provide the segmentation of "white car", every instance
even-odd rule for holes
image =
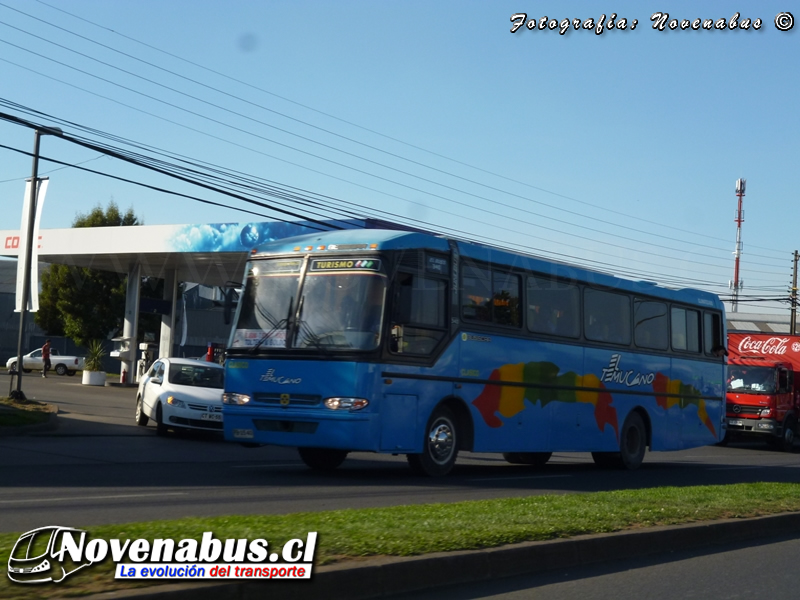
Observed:
[[[150,418],[155,421],[158,435],[163,435],[169,430],[191,429],[222,432],[222,398],[224,379],[224,368],[216,363],[180,358],[160,358],[154,362],[141,380],[137,391],[135,417],[137,425],[146,426]]]
[[[76,371],[84,369],[84,358],[70,355],[60,355],[57,350],[51,348],[51,370],[56,372],[60,376],[66,375],[71,376],[75,375]],[[42,370],[43,366],[42,349],[40,348],[23,355],[23,372],[28,374],[32,370]],[[7,360],[6,366],[8,370],[16,370],[17,357],[13,356]]]

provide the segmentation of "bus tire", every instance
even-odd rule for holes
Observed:
[[[503,453],[503,458],[509,463],[514,464],[529,465],[535,467],[542,467],[548,462],[552,455],[552,452],[512,452],[510,453]]]
[[[440,406],[433,412],[425,430],[425,436],[423,442],[423,452],[419,454],[408,454],[407,458],[410,466],[416,474],[432,477],[445,476],[453,470],[458,454],[458,440],[455,417],[447,407]]]
[[[782,451],[787,452],[792,452],[794,447],[795,432],[797,424],[796,418],[794,416],[790,415],[785,418],[782,430],[781,437],[778,444],[778,448]]]
[[[641,416],[638,412],[633,411],[628,415],[623,424],[620,434],[620,457],[622,466],[628,470],[633,470],[638,469],[642,462],[646,451],[647,439],[647,431]]]
[[[345,450],[300,447],[298,450],[301,459],[310,469],[318,471],[332,471],[339,467],[344,462],[349,452]]]

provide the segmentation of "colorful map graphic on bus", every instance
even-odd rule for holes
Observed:
[[[487,384],[472,404],[477,408],[487,425],[494,428],[501,427],[504,422],[502,418],[512,418],[526,408],[525,399],[533,405],[538,401],[543,408],[551,402],[585,403],[594,405],[594,416],[601,433],[609,424],[619,439],[619,426],[616,408],[612,404],[614,398],[597,376],[593,374],[579,375],[573,372],[559,374],[559,367],[551,362],[542,361],[504,365],[492,371],[489,380],[513,384],[509,385]],[[666,410],[676,406],[693,404],[697,406],[698,416],[716,438],[716,432],[700,393],[693,385],[684,384],[679,380],[672,380],[658,372],[652,382],[652,388],[658,405]],[[536,382],[537,386],[512,385]]]
[[[594,415],[600,430],[605,432],[605,425],[611,425],[618,439],[618,418],[616,410],[611,404],[613,399],[597,376],[590,374],[582,376],[569,372],[559,375],[559,367],[551,362],[531,362],[506,365],[492,371],[489,380],[516,383],[536,382],[542,386],[530,387],[487,384],[481,393],[473,402],[489,427],[501,427],[503,422],[496,413],[506,418],[512,417],[525,409],[525,399],[534,405],[538,400],[543,408],[551,402],[578,402],[592,404],[595,408]],[[573,388],[594,388],[591,391]]]
[[[715,437],[717,435],[712,421],[706,410],[705,402],[701,397],[701,393],[693,386],[688,384],[684,384],[679,380],[671,380],[663,374],[657,373],[653,384],[653,389],[656,394],[656,401],[658,405],[666,410],[668,410],[674,406],[681,406],[681,401],[686,405],[693,404],[697,406],[698,416],[701,420]]]

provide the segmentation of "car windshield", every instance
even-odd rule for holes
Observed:
[[[224,385],[224,370],[218,367],[205,366],[199,365],[171,364],[169,369],[168,378],[169,383],[177,385],[222,389]]]
[[[245,285],[237,324],[232,336],[230,348],[274,349],[369,350],[379,347],[386,292],[386,276],[379,272],[381,261],[374,259],[352,260],[310,260],[302,287],[300,281],[302,259],[275,259],[253,262]],[[286,340],[290,333],[294,339]]]
[[[729,366],[728,371],[728,391],[737,392],[750,392],[775,393],[775,369],[764,367],[734,366]]]

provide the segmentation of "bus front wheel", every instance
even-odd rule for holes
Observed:
[[[458,452],[458,442],[456,426],[456,422],[452,412],[447,408],[442,406],[436,409],[432,415],[425,430],[425,437],[423,441],[423,452],[419,454],[408,454],[407,459],[412,470],[418,474],[432,477],[445,476],[454,468]]]
[[[314,448],[302,447],[298,449],[301,460],[311,469],[319,471],[332,471],[339,467],[344,462],[349,452],[345,450]]]

